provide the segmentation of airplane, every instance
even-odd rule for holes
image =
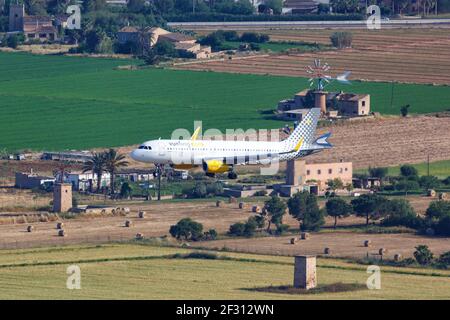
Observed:
[[[233,168],[238,165],[259,164],[269,164],[275,161],[286,161],[306,156],[333,147],[328,141],[331,133],[327,133],[315,139],[315,132],[321,112],[320,108],[312,108],[293,131],[285,140],[276,142],[262,141],[197,140],[200,128],[196,130],[190,140],[167,140],[163,139],[147,141],[131,152],[130,157],[136,161],[161,165],[168,164],[174,168],[187,170],[200,165],[207,176],[213,177],[219,173],[228,173],[228,178],[233,179],[238,178]]]

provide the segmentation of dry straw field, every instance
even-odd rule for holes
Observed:
[[[293,76],[305,76],[304,66],[310,64],[313,58],[319,57],[328,62],[332,67],[332,74],[336,75],[346,70],[351,70],[353,79],[376,81],[394,81],[410,83],[450,84],[450,53],[450,40],[449,29],[393,29],[371,30],[351,30],[353,37],[352,49],[324,51],[319,53],[289,54],[282,53],[242,60],[229,60],[179,66],[177,68],[196,70],[208,70],[226,72],[265,74]],[[306,30],[284,29],[263,29],[258,31],[269,34],[272,41],[302,41],[314,43],[330,44],[330,35],[337,30]],[[197,30],[201,35],[212,30]]]

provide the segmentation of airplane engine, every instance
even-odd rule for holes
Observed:
[[[229,171],[230,169],[230,167],[222,161],[220,160],[211,160],[203,162],[203,169],[207,174],[224,173]]]

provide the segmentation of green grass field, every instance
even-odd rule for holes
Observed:
[[[265,111],[274,108],[279,100],[290,97],[296,92],[307,87],[306,79],[300,78],[170,70],[152,68],[134,71],[130,70],[116,70],[115,66],[131,64],[135,61],[54,56],[41,56],[22,53],[0,53],[0,147],[12,151],[20,149],[49,150],[80,149],[136,144],[143,141],[160,137],[169,137],[175,128],[185,128],[193,132],[193,120],[203,120],[203,129],[216,128],[221,130],[239,128],[279,128],[285,123],[273,120]],[[394,85],[395,98],[391,109],[391,85],[384,83],[371,83],[356,82],[341,89],[371,93],[373,110],[388,113],[398,114],[398,106],[407,103],[411,104],[411,112],[433,112],[450,108],[450,88],[445,86],[436,87],[424,85]]]
[[[444,160],[442,161],[430,162],[429,172],[431,176],[432,175],[442,179],[450,176],[450,160]],[[420,163],[411,165],[416,168],[420,176],[427,175],[428,171],[428,167],[427,163]],[[388,175],[392,176],[396,176],[400,175],[400,169],[401,165],[398,166],[388,167]],[[361,173],[365,173],[369,172],[365,169],[361,169],[354,172]]]
[[[269,50],[273,52],[279,52],[291,49],[298,49],[299,52],[314,52],[319,50],[317,49],[324,49],[331,48],[324,45],[320,45],[318,46],[313,44],[305,43],[299,43],[277,42],[272,41],[264,43],[257,43],[261,50]],[[223,43],[235,49],[239,49],[239,45],[243,42],[235,41],[226,41]]]
[[[385,267],[381,267],[381,290],[369,290],[364,288],[354,291],[336,293],[324,292],[313,294],[292,294],[257,292],[253,289],[292,284],[293,278],[293,258],[232,253],[219,253],[224,259],[211,260],[199,259],[172,259],[170,255],[190,252],[186,249],[138,245],[109,244],[96,246],[82,246],[5,251],[0,252],[0,299],[194,299],[386,299],[450,299],[450,270],[439,270]],[[318,259],[318,286],[340,283],[363,286],[367,280],[366,266],[333,259]],[[67,290],[66,285],[67,277],[66,268],[74,263],[81,268],[81,290]]]

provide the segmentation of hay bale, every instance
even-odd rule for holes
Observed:
[[[435,197],[436,195],[436,191],[432,189],[428,189],[427,192],[427,196],[431,197]]]
[[[326,255],[331,254],[331,249],[327,247],[325,248],[324,249],[324,254],[328,254]]]
[[[141,233],[137,233],[135,238],[137,239],[135,240],[140,240],[144,239],[144,235]]]
[[[237,203],[237,199],[236,198],[231,196],[229,199],[229,203],[231,204],[232,203]]]
[[[223,201],[219,200],[217,201],[216,202],[216,207],[221,207],[223,205]]]
[[[447,193],[442,192],[440,193],[439,194],[439,200],[446,200],[448,198]]]
[[[365,240],[364,243],[364,247],[370,247],[371,245],[371,241],[369,240]]]
[[[402,255],[398,253],[394,255],[394,261],[398,262],[401,261],[402,257]]]
[[[294,238],[296,237],[292,238],[291,237],[290,242],[291,244],[295,244],[298,240],[298,238]]]
[[[383,256],[384,255],[387,253],[387,249],[383,248],[380,248],[379,251],[379,255]]]
[[[30,224],[27,228],[27,232],[33,232],[34,231],[34,227],[31,225]]]
[[[259,206],[255,205],[253,206],[252,207],[252,212],[256,213],[260,213],[261,212],[261,208]]]
[[[239,209],[245,209],[245,203],[244,202],[240,202],[239,205]]]
[[[306,232],[302,232],[301,235],[301,239],[304,240],[308,240],[310,238],[310,234]]]
[[[58,236],[63,237],[67,236],[66,235],[66,233],[64,229],[60,229],[58,232]]]
[[[138,216],[139,218],[144,219],[146,214],[146,212],[144,211],[139,211]]]
[[[129,207],[126,207],[122,208],[122,210],[125,214],[129,214],[130,212],[130,208]]]
[[[63,229],[64,225],[64,223],[62,222],[58,222],[56,226],[57,229]]]
[[[132,225],[132,221],[128,220],[126,220],[125,223],[125,227],[131,227]]]

